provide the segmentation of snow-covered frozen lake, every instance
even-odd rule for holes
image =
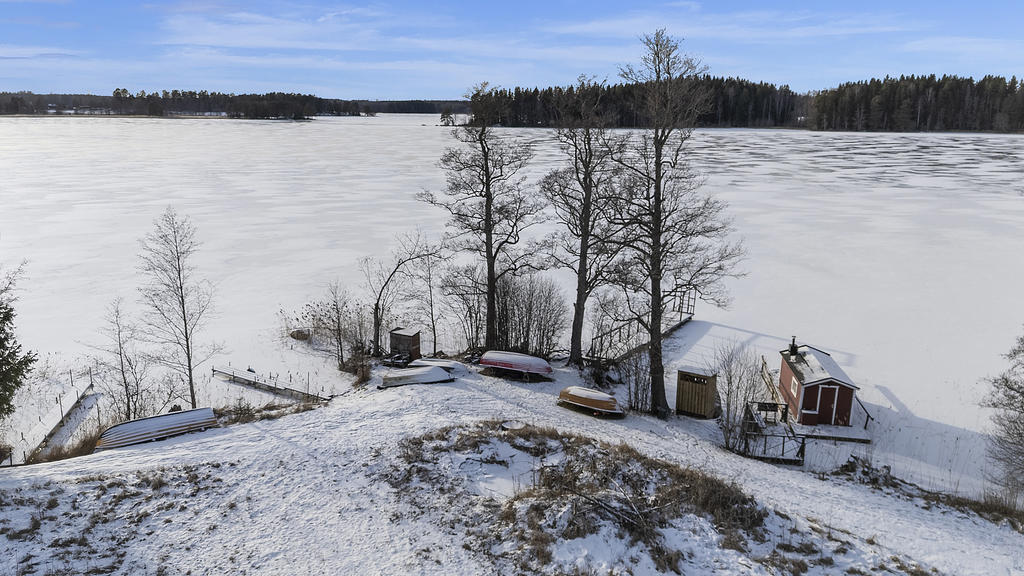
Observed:
[[[224,361],[274,371],[280,310],[295,310],[335,279],[358,288],[357,258],[385,254],[396,232],[418,227],[438,234],[446,221],[442,213],[413,199],[420,189],[440,190],[444,180],[436,161],[451,138],[434,116],[379,116],[375,118],[326,118],[304,123],[215,120],[71,118],[0,118],[0,264],[29,260],[19,305],[19,332],[27,348],[75,355],[96,339],[105,307],[116,295],[135,298],[138,242],[168,203],[193,218],[204,245],[196,264],[217,286],[217,315],[207,331],[229,347]],[[857,134],[754,130],[709,130],[695,135],[694,159],[707,178],[705,190],[726,199],[749,250],[745,277],[731,282],[734,303],[726,312],[699,304],[697,318],[743,330],[753,339],[783,346],[790,336],[832,350],[853,378],[865,385],[865,399],[945,423],[977,430],[985,426],[985,415],[977,406],[982,377],[1004,369],[1003,354],[1024,325],[1024,136],[965,134]],[[530,174],[533,181],[560,160],[550,130],[517,130],[510,134],[537,142],[537,156]]]

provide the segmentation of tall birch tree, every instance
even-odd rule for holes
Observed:
[[[612,158],[622,170],[610,220],[629,234],[615,240],[629,253],[619,271],[617,282],[623,291],[629,313],[648,333],[651,389],[651,412],[665,418],[670,411],[665,394],[662,342],[665,314],[673,301],[692,289],[704,300],[723,306],[728,299],[721,283],[725,278],[736,275],[736,267],[743,254],[742,245],[728,240],[733,228],[725,214],[726,202],[699,193],[701,179],[690,167],[688,144],[698,117],[706,108],[709,98],[697,79],[706,69],[696,60],[680,53],[678,42],[661,29],[642,38],[645,49],[640,64],[620,69],[621,80],[638,86],[637,114],[646,128],[622,138],[611,147]]]
[[[594,290],[608,282],[613,263],[622,246],[611,241],[618,230],[607,211],[613,207],[614,179],[616,165],[612,160],[612,150],[607,144],[608,135],[604,127],[606,121],[601,115],[600,98],[605,86],[581,76],[574,90],[568,91],[565,101],[559,106],[560,126],[557,131],[557,138],[566,160],[565,165],[548,173],[541,182],[541,189],[562,225],[562,229],[551,235],[551,258],[558,266],[571,270],[576,278],[570,341],[569,363],[579,366],[583,365],[582,338],[587,302]]]
[[[469,124],[453,129],[452,136],[461,146],[447,148],[438,163],[446,173],[446,187],[442,196],[426,191],[417,196],[420,200],[445,209],[450,215],[449,227],[452,231],[448,239],[452,248],[478,254],[484,260],[486,304],[484,347],[493,350],[497,344],[497,294],[499,279],[535,264],[536,249],[524,241],[523,232],[541,220],[544,203],[533,191],[527,189],[521,172],[534,156],[531,144],[498,134],[493,126],[501,121],[501,111],[492,90],[485,83],[475,88],[470,96],[473,118]]]
[[[153,230],[142,239],[139,268],[145,278],[145,283],[140,289],[140,297],[144,310],[143,336],[161,350],[153,357],[157,362],[173,371],[182,382],[187,384],[192,409],[198,408],[194,370],[219,350],[219,346],[199,343],[197,337],[211,311],[213,290],[210,283],[197,277],[193,258],[201,245],[196,236],[196,229],[188,217],[179,215],[171,206],[155,220]]]

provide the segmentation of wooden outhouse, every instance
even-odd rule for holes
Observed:
[[[676,413],[703,418],[712,418],[718,416],[719,402],[717,388],[717,374],[707,369],[691,366],[681,366],[677,372],[676,405]]]
[[[420,330],[413,328],[398,327],[390,331],[390,351],[392,355],[398,354],[406,357],[404,361],[411,361],[421,358],[420,345]]]
[[[778,386],[780,392],[798,423],[806,425],[851,425],[852,408],[858,388],[849,377],[828,353],[808,345],[796,345],[795,337],[787,349],[780,351],[781,359],[780,378]]]

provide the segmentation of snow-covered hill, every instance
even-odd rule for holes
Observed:
[[[806,571],[810,574],[872,574],[883,570],[911,574],[1016,574],[1024,570],[1024,537],[1007,523],[997,524],[898,489],[748,460],[719,449],[715,423],[676,417],[663,421],[632,413],[623,420],[599,420],[555,406],[558,389],[580,381],[573,371],[559,368],[554,382],[530,383],[503,380],[474,373],[450,383],[379,390],[372,385],[337,398],[323,408],[274,420],[234,426],[51,464],[4,470],[0,476],[0,498],[5,512],[0,521],[0,572],[7,574],[330,574],[657,573],[648,548],[608,522],[573,532],[558,527],[571,503],[553,500],[530,520],[516,515],[516,503],[528,506],[540,464],[556,466],[579,454],[554,442],[538,453],[529,433],[503,431],[497,423],[514,420],[527,424],[526,431],[551,427],[582,438],[573,444],[593,451],[624,443],[641,458],[651,458],[737,483],[765,513],[764,527],[735,537],[698,508],[688,507],[657,529],[667,548],[678,551],[682,573],[764,574]],[[523,545],[513,523],[550,529],[553,539]],[[423,469],[427,474],[404,483],[393,481],[398,473]],[[551,555],[524,556],[523,549],[543,544]],[[477,442],[456,442],[458,434],[476,430]],[[428,459],[410,452],[410,446],[430,447]]]

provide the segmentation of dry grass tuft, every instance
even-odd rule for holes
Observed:
[[[660,571],[679,573],[684,554],[665,540],[662,531],[676,519],[692,512],[710,518],[732,548],[745,549],[745,534],[753,535],[762,529],[766,513],[735,484],[698,471],[646,456],[626,444],[609,444],[575,434],[564,434],[553,428],[528,426],[505,431],[497,419],[471,425],[440,428],[428,434],[404,439],[398,447],[402,465],[390,470],[385,478],[403,493],[416,493],[407,489],[417,482],[441,494],[458,490],[459,482],[444,472],[444,464],[453,452],[471,456],[483,463],[507,465],[492,454],[496,444],[505,444],[532,457],[536,462],[529,478],[509,500],[495,504],[488,519],[492,527],[474,534],[483,540],[474,548],[488,550],[501,539],[519,542],[515,552],[504,553],[522,571],[551,572],[551,544],[557,539],[583,538],[608,527],[635,544],[642,544]]]
[[[25,463],[29,464],[34,464],[57,461],[85,455],[92,454],[100,437],[101,432],[99,430],[84,436],[71,445],[54,447],[46,451],[38,450],[29,456]]]

